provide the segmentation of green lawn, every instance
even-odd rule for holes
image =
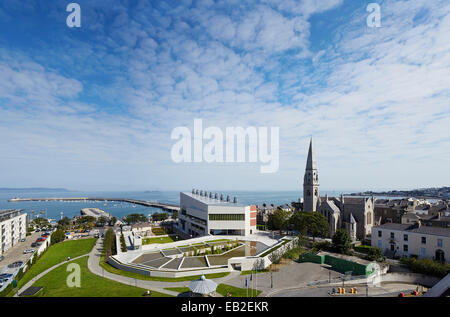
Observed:
[[[201,275],[181,277],[177,278],[154,277],[141,274],[117,269],[108,264],[104,262],[104,256],[102,256],[100,260],[100,266],[104,268],[106,272],[107,271],[111,273],[128,277],[144,280],[155,281],[172,282],[189,281],[199,279]],[[210,279],[219,278],[227,276],[229,272],[222,273],[206,274],[205,277]]]
[[[40,286],[44,288],[34,296],[39,297],[124,297],[140,297],[144,295],[147,290],[113,281],[94,274],[90,272],[87,266],[88,257],[84,257],[69,263],[75,263],[80,265],[80,288],[75,287],[71,288],[67,286],[66,280],[71,272],[66,272],[68,263],[57,268],[47,274],[33,284],[33,286]],[[173,297],[170,295],[160,293],[153,291],[151,297]]]
[[[226,297],[228,293],[230,293],[232,298],[233,297],[247,297],[247,289],[243,288],[240,288],[225,284],[219,284],[216,290],[216,292]],[[257,297],[262,291],[258,290],[253,290],[253,297]],[[249,287],[248,292],[248,297],[251,297],[251,290]]]
[[[174,287],[172,288],[164,288],[164,289],[180,293],[190,292],[190,289],[187,287]]]
[[[90,252],[95,244],[97,240],[96,238],[91,238],[89,239],[69,240],[52,245],[43,253],[36,263],[32,265],[30,269],[26,271],[24,275],[18,282],[18,287],[16,290],[20,289],[24,285],[34,277],[39,274],[51,267],[61,262],[66,261],[67,257],[74,258]]]
[[[169,243],[182,240],[180,237],[176,236],[165,236],[167,237],[162,237],[146,238],[142,239],[142,242],[144,245],[149,244],[165,243]]]

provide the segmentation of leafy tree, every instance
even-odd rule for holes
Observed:
[[[114,226],[117,221],[117,218],[113,216],[110,220],[109,223],[110,226]]]
[[[98,218],[96,222],[96,225],[102,227],[108,222],[108,219],[106,217],[102,216]]]
[[[65,240],[65,234],[63,230],[62,230],[59,229],[52,233],[51,238],[51,244],[53,244],[61,242]]]
[[[315,241],[315,237],[324,237],[328,235],[329,229],[329,225],[326,218],[321,214],[318,212],[313,212],[309,214],[307,225],[308,231],[312,236],[313,237],[313,241]]]
[[[332,238],[332,244],[333,248],[336,252],[344,254],[348,254],[351,248],[351,239],[349,233],[344,229],[338,229]]]
[[[287,228],[289,224],[290,212],[281,210],[282,209],[278,209],[274,211],[274,213],[269,215],[268,219],[268,223],[269,227],[273,230],[280,230],[280,234],[281,234],[283,230],[287,229]]]
[[[301,235],[305,235],[308,230],[308,220],[307,222],[308,213],[306,212],[301,211],[297,211],[295,212],[294,212],[289,221],[292,226],[293,226],[294,230],[297,230]]]
[[[135,213],[133,214],[128,215],[125,217],[125,221],[130,224],[142,222],[146,222],[147,220],[147,219],[143,214],[139,214]]]

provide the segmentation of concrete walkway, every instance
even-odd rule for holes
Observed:
[[[89,255],[90,254],[86,254],[79,256],[69,260],[70,261],[65,261],[55,265],[51,267],[39,274],[33,278],[28,282],[20,289],[18,291],[14,296],[14,297],[18,297],[21,293],[30,287],[38,280],[53,270],[65,264],[73,261],[78,259]]]
[[[151,290],[175,296],[177,296],[179,293],[172,291],[167,290],[163,288],[180,287],[188,287],[190,281],[174,282],[166,282],[143,280],[128,277],[116,274],[111,273],[105,270],[99,265],[102,251],[102,239],[98,239],[96,244],[92,250],[89,255],[88,263],[88,267],[91,272],[102,277],[110,279],[120,283],[138,287],[145,289]],[[239,275],[240,272],[233,272],[223,278],[213,279],[217,284],[220,284]]]

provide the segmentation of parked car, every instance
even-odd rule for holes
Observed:
[[[40,229],[36,229],[35,232],[40,232]]]
[[[38,245],[38,243],[37,242],[33,242],[31,245],[31,247],[37,247]]]
[[[27,249],[23,251],[24,254],[33,253],[36,251],[33,249]]]
[[[3,261],[4,260],[4,256],[0,256],[0,261]]]
[[[27,240],[24,238],[23,238],[19,241],[24,242]]]
[[[18,261],[14,262],[8,265],[8,268],[14,268],[19,267],[24,263],[21,261]]]

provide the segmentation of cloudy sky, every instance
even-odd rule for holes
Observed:
[[[297,190],[301,188],[309,141],[313,136],[321,186],[325,190],[402,189],[449,185],[450,173],[450,1],[410,0],[406,1],[312,0],[215,0],[170,0],[158,1],[78,0],[81,10],[81,28],[69,28],[66,24],[68,1],[21,0],[1,0],[0,5],[0,178],[0,187],[61,187],[80,190],[147,190],[152,189],[189,190],[193,187],[215,190]],[[173,163],[170,152],[175,141],[171,139],[171,130],[182,125],[192,129],[194,118],[202,119],[204,127],[280,127],[279,169],[276,173],[260,174],[260,163]],[[381,28],[367,27],[367,4],[377,2],[381,8]]]

